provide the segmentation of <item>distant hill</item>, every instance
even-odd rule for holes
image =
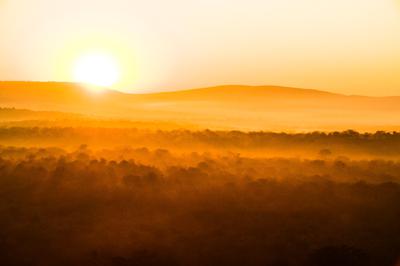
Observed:
[[[37,110],[56,111],[81,112],[88,113],[87,111],[92,107],[96,107],[104,99],[109,96],[118,95],[118,92],[109,90],[98,96],[102,97],[94,97],[94,94],[90,92],[81,84],[69,83],[47,82],[0,82],[0,103],[4,106],[10,106],[20,108],[25,108]],[[92,113],[97,113],[97,109]]]
[[[174,129],[197,129],[196,125],[188,124],[181,124],[165,121],[141,121],[127,120],[115,118],[106,118],[98,116],[93,116],[70,113],[46,111],[34,111],[25,109],[5,108],[0,108],[0,127],[90,127],[113,128],[122,128],[153,129],[173,130]]]
[[[0,82],[0,106],[46,111],[69,112],[112,118],[140,121],[159,121],[177,123],[189,123],[216,129],[271,130],[289,130],[294,131],[317,130],[342,130],[346,129],[367,130],[400,130],[400,97],[381,97],[349,96],[321,91],[304,89],[272,86],[252,86],[230,85],[171,92],[143,94],[130,94],[109,90],[97,94],[88,91],[82,85],[70,83],[38,82]]]
[[[0,108],[0,122],[13,121],[36,120],[44,120],[67,119],[76,119],[83,118],[83,115],[68,113],[57,112],[47,111],[33,111],[26,109],[4,108]]]

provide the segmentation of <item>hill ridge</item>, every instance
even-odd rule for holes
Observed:
[[[212,91],[229,89],[230,90],[240,89],[257,90],[261,89],[267,91],[272,91],[277,92],[281,89],[281,92],[291,92],[314,93],[334,95],[341,96],[346,96],[346,95],[323,90],[311,89],[294,87],[274,85],[253,85],[231,84],[225,84],[223,85],[219,85],[196,88],[183,89],[177,90],[161,91],[147,92],[143,93],[131,92],[124,92],[109,88],[103,88],[104,92],[115,93],[127,95],[162,95],[178,93],[208,92]],[[81,83],[68,82],[46,81],[0,81],[0,89],[4,89],[5,87],[9,87],[20,88],[24,86],[34,86],[37,88],[49,89],[50,88],[58,89],[63,88],[70,88],[79,89],[85,91],[85,84]]]
[[[353,94],[347,94],[332,92],[328,90],[312,89],[296,87],[276,85],[254,85],[232,84],[225,84],[221,85],[184,89],[163,91],[147,91],[142,93],[133,91],[133,92],[120,91],[112,88],[102,88],[102,94],[117,94],[122,95],[147,96],[151,95],[153,96],[160,95],[158,96],[176,94],[213,92],[211,93],[222,92],[228,93],[238,92],[234,90],[247,90],[251,92],[258,91],[258,92],[288,94],[292,93],[295,94],[310,94],[341,97],[373,98],[376,99],[388,99],[392,98],[396,99],[400,98],[400,95],[376,96]],[[88,92],[87,85],[82,83],[70,82],[46,81],[0,81],[0,90],[9,87],[20,89],[24,86],[33,86],[42,89],[73,89],[77,92]],[[230,91],[223,91],[228,90]]]

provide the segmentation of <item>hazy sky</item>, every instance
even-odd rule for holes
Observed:
[[[124,75],[121,89],[137,91],[148,90],[165,90],[198,87],[221,84],[270,84],[322,89],[350,94],[387,95],[400,95],[400,1],[391,0],[190,0],[32,0],[0,0],[0,80],[71,80],[71,63],[79,54],[91,49],[108,49],[124,62]]]

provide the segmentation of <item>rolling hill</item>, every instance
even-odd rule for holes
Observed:
[[[158,121],[198,125],[202,127],[218,129],[265,130],[284,130],[295,131],[318,130],[337,130],[354,129],[362,131],[379,130],[400,130],[400,97],[380,97],[350,96],[315,90],[270,86],[250,86],[230,85],[180,91],[144,94],[130,94],[109,90],[96,94],[90,92],[81,85],[72,83],[38,82],[0,82],[0,106],[20,108],[42,111],[70,112],[107,118],[141,121]]]

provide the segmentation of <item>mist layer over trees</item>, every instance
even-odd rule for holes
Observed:
[[[322,132],[300,133],[279,133],[258,131],[252,132],[233,131],[189,130],[182,129],[170,130],[140,129],[136,128],[90,127],[79,126],[75,127],[46,127],[12,126],[10,127],[0,127],[0,144],[32,147],[39,146],[52,146],[69,148],[77,148],[81,143],[94,147],[128,147],[139,148],[144,147],[156,149],[163,148],[175,151],[190,151],[235,152],[254,156],[269,157],[277,156],[284,157],[311,157],[322,156],[329,157],[346,156],[368,158],[400,158],[400,133],[379,131],[372,133],[361,133],[351,130],[340,132],[332,132],[328,133]]]
[[[101,128],[14,128],[0,128],[0,217],[0,254],[3,265],[243,265],[313,265],[320,266],[395,265],[400,257],[400,165],[399,156],[400,134],[382,132],[363,134],[352,131],[329,133],[307,133],[301,134],[225,131],[193,131],[183,130],[165,131]]]

